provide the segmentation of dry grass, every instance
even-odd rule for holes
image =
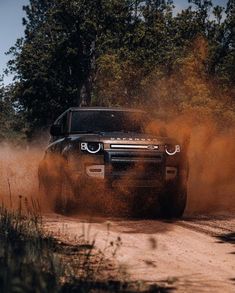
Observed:
[[[49,234],[46,234],[43,228],[42,218],[39,206],[37,202],[32,200],[29,205],[28,200],[20,196],[19,208],[16,210],[10,210],[1,205],[0,210],[0,292],[6,293],[11,292],[97,292],[133,292],[127,283],[118,281],[109,280],[104,278],[105,274],[104,272],[107,268],[105,254],[107,249],[111,246],[114,257],[121,242],[119,240],[117,244],[110,242],[103,252],[97,252],[94,248],[95,240],[90,241],[79,237],[80,244],[73,246],[65,243],[59,242]],[[26,206],[28,212],[23,212]]]

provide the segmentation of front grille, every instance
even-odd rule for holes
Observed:
[[[159,154],[155,154],[137,153],[130,153],[122,152],[124,153],[111,152],[108,156],[108,164],[109,168],[107,168],[109,174],[108,175],[120,177],[129,177],[134,178],[149,179],[156,178],[156,176],[162,176],[163,172],[164,163],[164,159],[163,155]]]

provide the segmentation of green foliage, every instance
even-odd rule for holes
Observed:
[[[43,233],[41,219],[36,213],[32,214],[27,217],[23,216],[20,209],[14,212],[10,212],[5,208],[1,206],[0,211],[0,292],[51,292],[59,289],[59,277],[62,271],[62,267],[53,254],[53,249],[54,245],[52,239],[46,238]]]
[[[12,98],[14,89],[12,86],[5,87],[2,85],[0,85],[0,142],[5,141],[13,141],[16,143],[26,138],[26,131],[25,122],[23,116],[18,112],[16,112],[13,106],[13,102]]]
[[[221,105],[230,103],[228,109],[230,118],[234,110],[232,103],[235,93],[235,74],[235,8],[234,0],[229,0],[226,8],[218,6],[214,7],[212,1],[196,0],[189,1],[189,7],[176,15],[173,14],[173,1],[150,0],[146,1],[134,0],[90,0],[86,1],[78,0],[67,1],[63,0],[30,0],[30,4],[24,8],[26,16],[23,22],[25,26],[25,35],[23,39],[19,39],[9,52],[14,57],[9,63],[8,70],[15,73],[16,80],[12,94],[15,100],[24,112],[31,132],[47,127],[59,114],[70,106],[89,105],[126,105],[145,106],[153,103],[163,111],[173,112],[177,109],[196,108],[200,113],[201,107],[197,108],[195,102],[195,95],[200,97],[202,105],[210,112],[214,112],[213,104]],[[205,91],[200,90],[201,84],[186,87],[189,94],[183,91],[183,84],[188,83],[190,73],[194,80],[194,71],[185,68],[186,60],[195,55],[198,40],[202,44],[201,49],[203,56],[195,65],[195,71],[204,78],[198,78],[193,82],[202,83]],[[156,89],[158,85],[174,79],[174,83],[168,87],[164,86],[166,92]],[[209,95],[213,103],[207,103]],[[181,74],[183,70],[187,70],[185,74]]]

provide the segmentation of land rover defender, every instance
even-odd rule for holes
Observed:
[[[160,208],[160,215],[164,217],[182,217],[185,208],[187,197],[187,183],[188,173],[187,150],[186,144],[181,144],[174,139],[162,134],[154,135],[147,130],[151,120],[148,113],[142,110],[117,108],[71,108],[66,111],[55,121],[50,130],[51,139],[39,168],[39,179],[40,187],[49,202],[50,197],[55,197],[54,204],[54,209],[58,211],[65,202],[67,197],[79,198],[80,193],[90,186],[101,183],[107,188],[121,192],[118,188],[125,186],[138,195],[140,190],[145,192],[146,200],[150,191],[156,195],[155,205]]]

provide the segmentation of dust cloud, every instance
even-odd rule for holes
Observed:
[[[219,129],[216,122],[211,119],[205,120],[203,124],[196,124],[193,115],[184,115],[170,122],[158,124],[165,127],[169,136],[175,137],[182,143],[185,137],[190,137],[190,142],[188,150],[189,169],[188,192],[188,202],[186,212],[189,214],[202,212],[205,213],[219,213],[223,214],[227,213],[235,212],[235,127],[223,130]]]
[[[17,209],[20,205],[33,202],[31,200],[37,200],[38,190],[38,184],[37,171],[39,162],[42,158],[43,151],[36,148],[24,147],[17,147],[10,145],[6,143],[2,143],[0,146],[0,199],[1,203],[10,208]]]
[[[234,158],[235,150],[235,129],[232,128],[222,132],[217,129],[212,121],[208,121],[205,125],[194,126],[192,122],[186,120],[186,117],[181,117],[167,124],[156,122],[156,129],[163,126],[166,128],[168,135],[176,138],[181,142],[185,136],[190,136],[190,143],[188,151],[189,164],[190,168],[188,186],[188,202],[186,212],[189,215],[196,213],[210,213],[223,214],[230,213],[235,211],[235,162]],[[8,206],[17,208],[22,197],[27,199],[29,202],[33,199],[38,200],[38,165],[43,156],[43,149],[38,149],[33,147],[23,148],[17,148],[3,143],[0,147],[0,201]],[[91,206],[95,210],[108,209],[109,202],[113,202],[111,207],[123,211],[127,202],[114,199],[112,193],[104,190],[99,186],[90,186],[87,191],[92,194],[88,200],[84,194],[79,199],[81,207]]]
[[[235,152],[235,130],[232,130],[227,133],[219,133],[212,129],[205,126],[202,126],[192,131],[191,142],[189,152],[190,167],[189,190],[189,195],[188,210],[192,212],[214,212],[223,213],[235,211],[235,160],[234,156]]]
[[[188,198],[187,213],[206,212],[223,213],[235,211],[235,117],[234,113],[235,109],[234,96],[234,92],[224,91],[218,80],[208,74],[207,62],[208,60],[208,42],[202,36],[198,36],[188,47],[188,52],[185,57],[180,60],[176,67],[171,73],[159,75],[159,73],[154,74],[148,89],[150,104],[148,107],[150,113],[155,109],[160,113],[161,121],[156,121],[150,126],[150,130],[157,133],[161,128],[165,128],[169,136],[178,139],[183,142],[186,137],[190,137],[190,143],[188,151],[188,156],[190,169],[188,187]],[[154,116],[160,116],[156,112]]]

